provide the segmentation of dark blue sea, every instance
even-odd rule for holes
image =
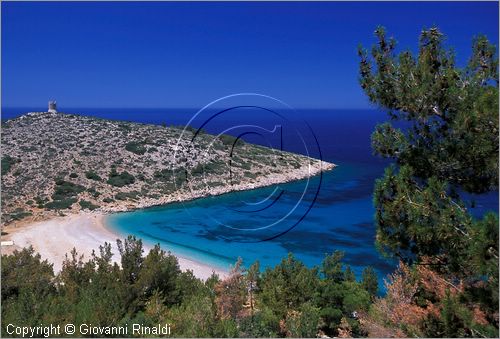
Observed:
[[[337,168],[310,179],[249,191],[233,193],[131,212],[114,214],[108,217],[110,227],[124,236],[134,234],[150,244],[158,243],[180,255],[227,269],[240,255],[246,266],[259,259],[261,267],[274,266],[290,252],[309,266],[320,265],[325,255],[337,250],[345,252],[345,260],[359,277],[364,266],[373,266],[381,279],[394,270],[397,263],[393,260],[382,257],[375,247],[374,209],[372,205],[372,196],[375,180],[380,177],[389,162],[373,156],[370,146],[370,136],[376,124],[388,120],[386,114],[377,110],[321,110],[299,109],[289,114],[285,111],[264,110],[250,107],[243,107],[218,115],[218,109],[190,121],[192,126],[213,133],[223,132],[240,136],[247,141],[313,156],[337,164]],[[167,125],[185,126],[198,109],[130,109],[66,108],[64,112],[121,120]],[[498,211],[498,192],[474,197],[476,203],[472,213],[478,216],[489,210]],[[2,108],[2,119],[9,119],[25,112],[45,110],[41,108]]]

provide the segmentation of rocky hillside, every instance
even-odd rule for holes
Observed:
[[[219,137],[203,133],[196,136],[193,142],[194,130],[182,133],[182,129],[178,128],[101,119],[76,115],[45,113],[30,113],[3,123],[1,139],[2,153],[2,224],[26,218],[35,220],[58,214],[76,212],[80,210],[120,211],[150,206],[237,190],[249,189],[303,178],[334,167],[330,164],[298,155],[249,144],[239,141],[230,155],[235,139],[226,135]]]

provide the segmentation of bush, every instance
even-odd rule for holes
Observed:
[[[188,126],[190,125],[186,126],[185,125],[185,130],[190,132],[194,134],[196,133],[198,129],[192,126]]]
[[[35,197],[35,203],[36,203],[38,208],[44,208],[45,203],[49,200],[48,199],[44,197],[43,198],[41,197]]]
[[[298,312],[290,312],[286,317],[285,325],[291,337],[299,337],[312,338],[316,337],[318,330],[318,326],[320,319],[320,312],[319,308],[313,306],[313,303],[307,302],[300,307]]]
[[[147,150],[144,142],[139,142],[131,141],[126,144],[125,149],[130,152],[140,155],[143,155]]]
[[[107,203],[111,203],[115,201],[114,199],[110,198],[105,198],[104,197],[103,202]]]
[[[127,185],[132,184],[135,182],[135,177],[126,171],[119,173],[113,168],[110,173],[109,178],[107,181],[108,184],[117,187],[122,187]]]
[[[225,172],[227,169],[224,163],[220,161],[212,161],[205,164],[200,163],[195,167],[191,170],[191,175],[196,176],[204,174],[222,174],[224,170]]]
[[[43,206],[47,209],[56,210],[67,209],[71,208],[71,204],[72,206],[78,200],[75,198],[66,198],[68,199],[55,200],[44,205],[46,206]]]
[[[99,208],[99,206],[91,203],[91,202],[84,200],[80,200],[79,203],[82,209],[94,210],[98,208]]]
[[[96,188],[90,187],[92,188],[88,188],[87,190],[92,196],[96,198],[100,196],[102,194],[95,189]]]
[[[78,200],[74,197],[84,191],[86,187],[60,179],[56,181],[55,191],[52,196],[53,201],[45,204],[44,207],[47,209],[53,209],[57,210],[71,208],[71,205],[75,203]],[[37,202],[40,206],[41,201]]]
[[[193,176],[197,176],[203,174],[205,171],[204,165],[200,163],[195,167],[192,169],[191,173]]]
[[[13,158],[8,155],[7,155],[1,159],[1,174],[3,175],[7,174],[13,165],[14,164],[17,162],[16,159]]]
[[[101,181],[102,179],[96,172],[92,171],[88,171],[84,173],[87,179],[98,181]]]
[[[32,213],[21,208],[18,208],[6,218],[11,220],[8,221],[16,220],[20,220],[24,218],[32,215]]]
[[[240,146],[244,144],[244,142],[242,139],[238,139],[237,143],[236,141],[237,139],[233,136],[225,134],[223,134],[219,136],[219,138],[224,145],[227,146]]]
[[[77,178],[78,176],[78,174],[76,173],[72,173],[68,176],[71,178]]]
[[[249,178],[254,179],[258,176],[257,175],[251,172],[244,172],[244,176]]]
[[[164,169],[160,171],[156,171],[154,174],[154,178],[163,182],[168,183],[167,187],[169,191],[172,190],[177,186],[177,187],[182,185],[186,180],[186,174],[185,170],[182,169],[178,169],[174,171],[170,169]]]
[[[249,162],[244,162],[244,161],[242,162],[237,165],[234,165],[239,167],[246,170],[250,170],[251,168],[251,166]]]
[[[140,193],[136,191],[133,191],[129,192],[120,192],[115,195],[115,199],[118,200],[123,200],[132,199],[132,200],[136,199],[139,194]]]
[[[159,171],[157,171],[154,173],[154,177],[159,180],[167,182],[172,180],[172,177],[174,173],[171,169],[163,169]]]
[[[66,181],[62,180],[57,180],[56,183],[55,191],[51,198],[54,200],[62,200],[76,196],[79,193],[83,192],[86,189],[83,186]]]
[[[220,279],[215,273],[205,281],[198,279],[190,271],[181,272],[177,258],[157,245],[146,254],[141,240],[130,235],[125,241],[118,240],[116,244],[120,255],[120,265],[114,264],[111,244],[107,243],[100,247],[98,252],[85,261],[75,249],[64,260],[61,271],[54,275],[53,266],[34,252],[33,248],[26,248],[9,255],[2,255],[1,275],[2,279],[2,321],[7,322],[22,321],[22,325],[39,324],[46,319],[53,319],[55,326],[62,325],[69,319],[76,319],[77,324],[102,322],[110,326],[118,326],[133,323],[152,325],[160,323],[174,323],[176,337],[317,337],[320,330],[330,337],[339,336],[339,327],[353,330],[346,333],[354,336],[367,335],[360,332],[359,321],[350,317],[349,310],[342,312],[345,296],[351,293],[344,285],[346,272],[340,261],[330,259],[323,275],[318,274],[317,268],[309,269],[290,255],[278,266],[266,268],[265,273],[261,274],[258,267],[253,264],[244,276],[241,268],[233,269],[229,277]],[[456,308],[456,303],[451,299],[440,313],[447,313],[454,322],[438,319],[431,325],[445,335],[460,336],[465,332],[451,332],[456,321],[464,321],[461,310]],[[259,306],[246,308],[250,290],[254,292],[252,300]],[[498,338],[497,330],[480,332]],[[331,331],[325,332],[324,326],[332,321]],[[322,310],[334,306],[326,315]],[[354,288],[355,282],[347,281]],[[328,290],[330,298],[325,297]],[[73,305],[82,305],[83,309]]]

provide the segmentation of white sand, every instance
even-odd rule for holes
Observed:
[[[35,223],[17,228],[8,228],[9,236],[2,236],[2,240],[12,240],[16,248],[26,247],[32,245],[36,252],[40,253],[41,257],[54,264],[54,272],[60,272],[65,255],[75,247],[79,255],[84,254],[84,261],[89,260],[93,249],[99,254],[99,246],[106,242],[111,243],[114,261],[119,262],[119,253],[116,244],[116,239],[123,237],[114,233],[107,229],[103,223],[104,216],[99,214],[87,213],[76,214],[52,219]],[[186,258],[180,257],[172,252],[178,259],[181,270],[192,270],[194,275],[201,279],[206,279],[215,271],[221,278],[227,276],[227,272],[209,266]],[[145,246],[145,255],[149,252],[149,246]],[[2,252],[6,249],[2,245]],[[170,250],[167,248],[161,248],[164,250]]]

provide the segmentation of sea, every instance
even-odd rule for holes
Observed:
[[[237,192],[128,212],[111,214],[107,218],[107,226],[124,237],[130,234],[142,238],[147,245],[160,244],[163,248],[179,255],[226,270],[241,257],[245,268],[258,260],[262,269],[275,266],[290,253],[310,267],[320,266],[326,255],[338,250],[344,252],[344,263],[350,266],[358,278],[365,267],[370,265],[377,271],[382,292],[384,278],[397,267],[397,261],[381,254],[375,244],[374,208],[372,198],[375,181],[382,176],[390,161],[372,154],[370,136],[376,125],[389,119],[385,112],[374,109],[268,109],[249,105],[229,109],[211,108],[200,112],[198,108],[65,108],[60,111],[102,118],[156,124],[166,126],[191,126],[201,132],[230,134],[249,142],[319,158],[337,165],[334,169],[308,179],[241,192]],[[475,201],[472,213],[479,217],[487,211],[499,211],[498,191],[488,194],[468,197]],[[2,107],[2,121],[32,111],[44,111],[43,107],[18,108]],[[277,157],[270,156],[270,161],[279,161]]]

